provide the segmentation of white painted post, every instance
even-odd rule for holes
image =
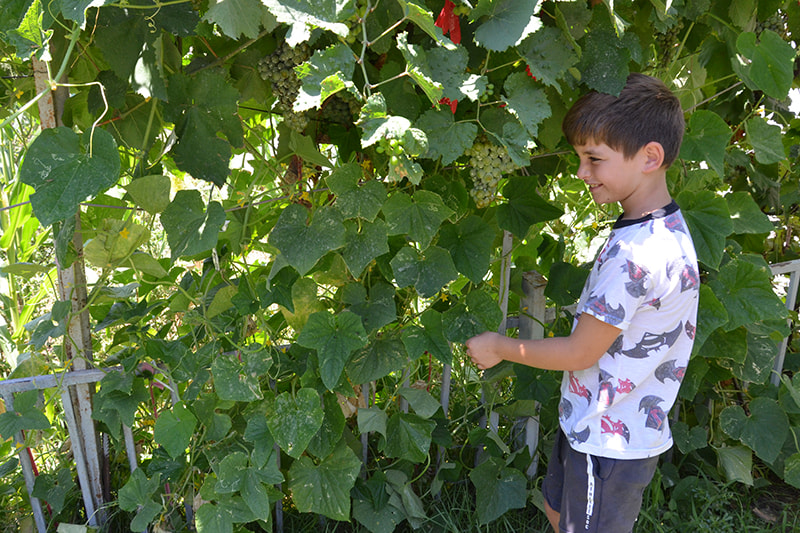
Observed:
[[[522,281],[523,298],[521,302],[519,325],[519,339],[540,339],[544,337],[544,325],[546,314],[546,299],[544,292],[547,281],[542,275],[534,271],[530,271],[523,274]],[[530,416],[524,417],[519,421],[525,428],[525,444],[529,450],[531,461],[526,473],[530,480],[536,477],[539,456],[536,451],[538,444],[540,427],[538,418],[539,402],[535,402],[535,412]]]
[[[786,296],[786,308],[791,311],[795,308],[798,289],[798,284],[800,281],[800,259],[792,261],[771,265],[771,270],[773,275],[786,274],[790,274],[790,280]],[[780,382],[780,376],[782,372],[788,343],[788,337],[785,337],[782,341],[775,360],[772,374],[770,380],[773,385],[778,386]]]

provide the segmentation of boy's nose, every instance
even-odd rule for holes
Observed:
[[[590,175],[587,168],[587,165],[581,164],[580,164],[578,168],[577,175],[578,178],[584,180],[588,179]]]

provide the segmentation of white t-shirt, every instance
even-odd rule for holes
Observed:
[[[669,449],[673,445],[667,414],[674,403],[691,354],[695,333],[699,289],[700,285],[696,254],[688,228],[675,201],[639,220],[618,220],[592,268],[577,307],[576,322],[581,313],[587,313],[620,329],[620,336],[592,367],[582,371],[564,372],[559,409],[560,424],[572,447],[582,453],[618,459],[637,459],[655,456]]]

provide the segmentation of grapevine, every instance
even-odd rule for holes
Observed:
[[[292,130],[301,131],[305,129],[308,119],[305,113],[298,113],[293,110],[293,104],[300,90],[301,84],[293,68],[309,59],[310,51],[306,43],[292,49],[284,40],[273,53],[265,57],[259,62],[258,69],[262,78],[272,84],[273,92],[277,99],[276,109],[282,114],[285,122]]]
[[[507,151],[504,147],[491,143],[484,139],[478,141],[466,152],[469,157],[470,176],[473,184],[470,194],[478,208],[486,207],[497,197],[497,189],[500,179],[517,168]]]

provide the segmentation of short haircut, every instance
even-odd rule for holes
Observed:
[[[583,145],[590,141],[607,144],[610,148],[621,152],[626,159],[632,158],[643,146],[654,141],[660,143],[665,151],[663,167],[668,168],[678,156],[685,128],[684,114],[679,101],[660,79],[633,72],[628,76],[625,87],[618,96],[592,91],[579,98],[567,113],[562,124],[562,129],[570,145]]]

